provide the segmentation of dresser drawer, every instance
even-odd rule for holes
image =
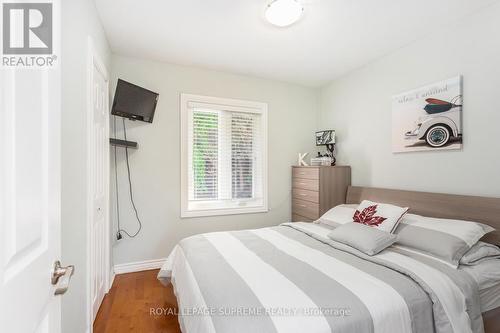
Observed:
[[[319,204],[306,201],[297,199],[292,199],[292,214],[294,214],[309,218],[315,220],[319,218]]]
[[[319,192],[317,191],[313,191],[296,188],[295,187],[292,191],[292,196],[294,199],[298,199],[312,202],[317,203],[319,203]]]
[[[295,178],[312,179],[318,180],[319,178],[319,169],[317,168],[293,168],[292,172],[292,176]]]
[[[305,217],[301,216],[296,214],[292,214],[292,222],[312,222],[315,220]]]
[[[347,166],[320,166],[306,167],[292,166],[292,209],[291,213],[292,221],[301,222],[315,221],[330,208],[346,202],[346,194],[351,182],[351,169]]]
[[[295,178],[295,176],[292,180],[292,184],[293,188],[295,188],[313,191],[319,191],[319,181],[317,180],[309,179]]]

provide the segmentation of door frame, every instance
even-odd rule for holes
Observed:
[[[87,249],[86,253],[87,257],[87,321],[89,333],[93,333],[93,318],[91,289],[92,269],[93,265],[91,253],[92,233],[91,229],[93,212],[93,203],[91,182],[92,178],[92,155],[93,151],[92,138],[93,110],[92,92],[93,86],[93,66],[97,67],[104,77],[107,82],[107,102],[109,110],[109,73],[96,48],[92,37],[88,36],[87,51],[88,51],[87,66],[87,127],[86,133],[87,135],[87,215]],[[110,169],[110,149],[108,145],[108,158],[104,160],[106,164],[105,179],[105,193],[107,193],[107,199],[105,202],[105,211],[106,209],[105,222],[105,274],[104,281],[107,295],[110,289],[111,268],[110,215],[109,183],[110,179],[109,171]],[[105,123],[106,133],[106,137],[109,142],[109,113]]]

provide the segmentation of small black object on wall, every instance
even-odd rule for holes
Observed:
[[[110,138],[110,143],[112,146],[121,147],[125,147],[137,149],[138,147],[138,146],[137,142],[131,141],[122,140],[120,139]]]

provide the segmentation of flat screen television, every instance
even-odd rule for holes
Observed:
[[[118,79],[118,81],[112,107],[111,114],[131,119],[132,120],[137,120],[152,123],[159,95],[159,94],[131,83]]]

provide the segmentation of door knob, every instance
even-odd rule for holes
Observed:
[[[54,268],[51,281],[53,285],[58,285],[55,291],[55,295],[62,295],[67,291],[69,287],[69,283],[74,272],[74,266],[70,265],[65,267],[61,266],[60,261],[55,261]]]

